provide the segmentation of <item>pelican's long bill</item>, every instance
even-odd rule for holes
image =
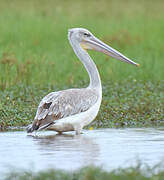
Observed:
[[[131,64],[138,66],[140,65],[136,63],[131,60],[116,50],[104,43],[95,37],[93,35],[90,39],[84,40],[81,44],[82,48],[86,49],[90,49],[95,50],[101,52],[102,52],[107,55],[117,59],[125,62]]]

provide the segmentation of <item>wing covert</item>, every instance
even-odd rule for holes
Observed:
[[[52,116],[52,119],[53,121],[59,119],[73,115],[83,112],[87,110],[96,102],[98,97],[96,92],[93,90],[89,89],[85,88],[87,89],[71,89],[62,91],[54,92],[51,93],[44,97],[40,103],[38,107],[37,114],[36,112],[35,120],[42,120],[46,118],[48,116]]]

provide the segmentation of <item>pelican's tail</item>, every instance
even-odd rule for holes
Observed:
[[[32,133],[34,131],[38,130],[39,127],[35,125],[37,124],[31,124],[29,125],[28,125],[26,129],[27,133]]]
[[[52,122],[42,125],[38,123],[34,122],[33,124],[28,125],[26,129],[27,131],[27,133],[32,133],[33,131],[42,130],[47,128],[53,124],[55,123],[53,122]]]

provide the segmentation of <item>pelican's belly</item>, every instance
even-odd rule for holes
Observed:
[[[52,125],[47,129],[56,131],[61,132],[72,131],[77,129],[78,128],[82,128],[90,123],[94,120],[98,113],[100,107],[101,101],[101,99],[103,98],[99,97],[98,101],[90,108],[86,111],[78,114],[61,119],[56,121],[54,125]]]

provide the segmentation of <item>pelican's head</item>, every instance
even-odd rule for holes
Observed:
[[[73,29],[69,29],[68,34],[68,39],[69,39],[71,43],[73,39],[73,41],[77,42],[75,43],[79,43],[84,50],[93,50],[97,51],[102,52],[107,55],[117,59],[134,65],[138,66],[140,65],[136,63],[131,60],[116,50],[104,43],[93,35],[93,34],[86,29],[82,28],[71,28]]]

